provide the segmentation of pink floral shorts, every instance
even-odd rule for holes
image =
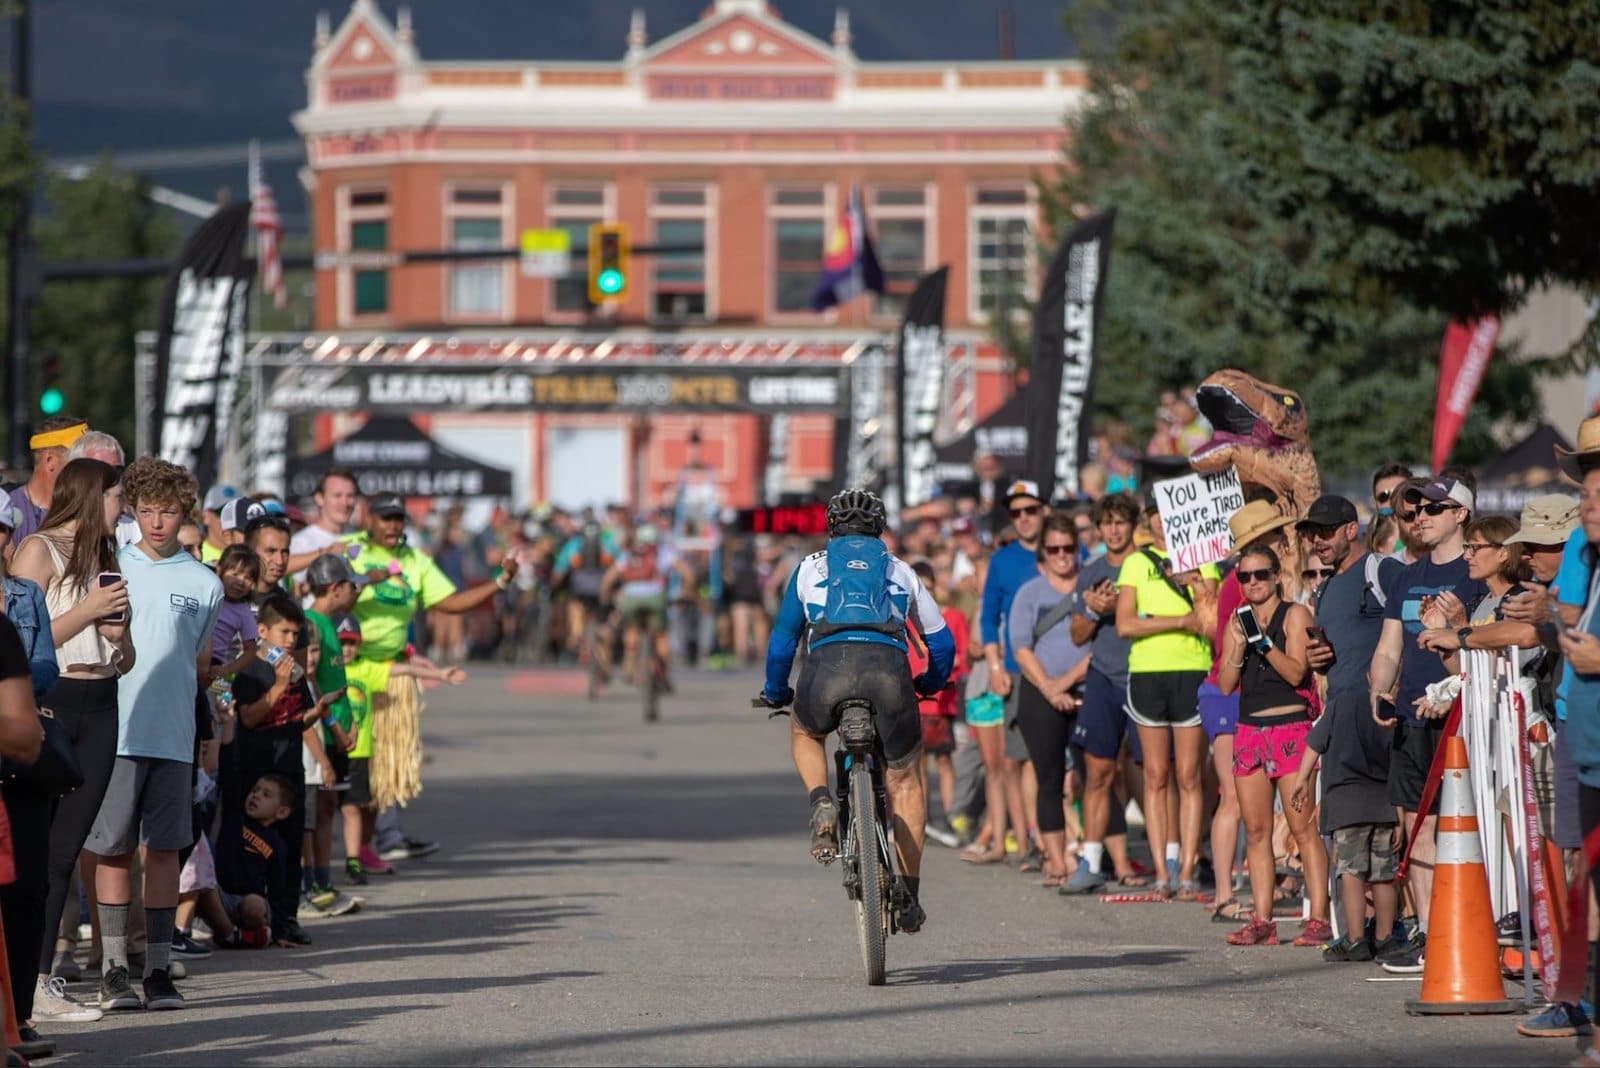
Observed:
[[[1247,777],[1260,768],[1271,781],[1297,771],[1306,748],[1306,739],[1312,725],[1308,720],[1264,727],[1240,723],[1235,733],[1233,771],[1234,777]]]

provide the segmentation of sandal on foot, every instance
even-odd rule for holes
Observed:
[[[1242,900],[1238,898],[1226,898],[1217,903],[1211,914],[1211,922],[1215,923],[1228,924],[1239,922],[1250,922],[1253,918],[1253,904],[1248,900]]]
[[[1019,873],[1031,873],[1043,871],[1045,862],[1044,854],[1037,847],[1029,849],[1022,859],[1018,866]]]
[[[1151,886],[1151,879],[1147,876],[1132,872],[1117,876],[1116,882],[1119,886],[1131,889],[1141,889]]]
[[[1044,878],[1041,885],[1047,888],[1058,888],[1064,884],[1070,876],[1065,870],[1057,871],[1052,871],[1047,869],[1043,872]]]
[[[1194,880],[1183,880],[1178,883],[1175,894],[1175,900],[1187,902],[1200,900],[1201,892],[1198,882]]]

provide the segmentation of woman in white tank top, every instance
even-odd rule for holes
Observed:
[[[121,579],[102,587],[99,575],[118,572],[113,534],[122,506],[121,469],[96,460],[82,458],[69,462],[61,471],[50,509],[38,531],[21,542],[14,555],[12,573],[35,582],[44,590],[60,672],[56,685],[40,701],[72,743],[85,779],[82,787],[58,799],[39,796],[10,784],[1,791],[11,821],[34,821],[42,830],[28,836],[28,841],[49,841],[45,856],[16,857],[18,870],[47,871],[47,881],[36,894],[14,895],[3,902],[6,927],[27,931],[27,948],[10,956],[13,992],[18,1018],[57,1022],[92,1020],[97,1011],[76,1003],[46,979],[57,962],[55,933],[60,923],[72,874],[108,786],[118,742],[117,678],[134,664],[127,623],[111,624],[104,619],[128,612],[126,585]]]

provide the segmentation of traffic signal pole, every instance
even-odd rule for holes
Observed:
[[[27,470],[31,461],[28,443],[31,431],[30,364],[30,316],[34,277],[33,253],[29,236],[33,186],[30,160],[14,196],[11,225],[6,237],[7,285],[7,340],[5,352],[5,393],[9,415],[7,431],[7,460],[16,471]],[[10,0],[11,30],[11,105],[18,109],[18,120],[22,125],[24,145],[31,151],[30,82],[30,40],[28,0]]]

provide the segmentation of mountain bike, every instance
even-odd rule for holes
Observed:
[[[659,695],[670,690],[666,665],[656,653],[657,630],[650,609],[640,608],[633,611],[626,625],[634,629],[635,639],[633,673],[640,692],[644,722],[651,723],[659,720]]]
[[[886,942],[888,934],[897,933],[900,913],[910,902],[909,890],[895,869],[894,854],[890,844],[882,744],[875,728],[871,703],[853,698],[840,703],[839,746],[834,753],[838,822],[843,883],[848,898],[855,903],[856,923],[862,961],[868,985],[884,985],[886,978]],[[751,707],[772,708],[764,699],[757,697]],[[770,715],[788,715],[787,710],[775,709]]]

